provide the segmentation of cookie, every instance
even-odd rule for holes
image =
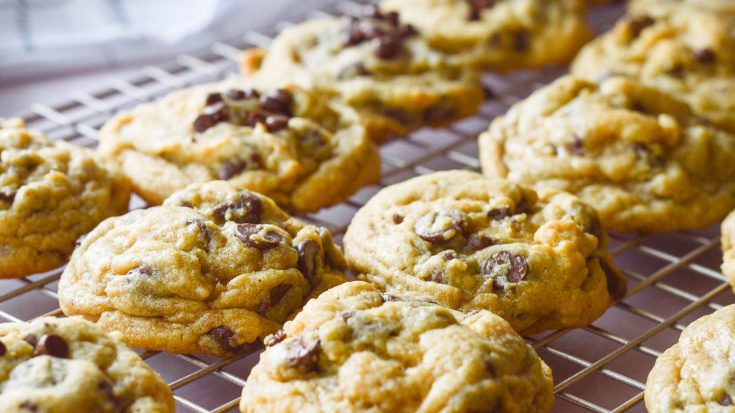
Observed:
[[[101,131],[100,152],[117,160],[125,174],[132,180],[135,191],[151,204],[157,205],[174,192],[196,182],[205,182],[219,179],[228,181],[237,188],[256,191],[270,196],[284,208],[303,213],[341,202],[359,188],[378,179],[380,169],[378,153],[355,111],[346,106],[293,86],[281,88],[250,88],[238,79],[198,86],[173,92],[159,101],[143,104],[129,112],[121,113],[105,124]]]
[[[571,71],[573,75],[591,81],[596,81],[612,76],[625,76],[661,90],[689,104],[694,112],[707,122],[731,132],[735,132],[735,28],[735,18],[729,19],[722,17],[728,13],[714,12],[714,1],[710,10],[706,6],[682,4],[675,7],[635,7],[634,13],[620,20],[612,30],[592,42],[583,49],[573,63]],[[730,2],[731,6],[735,11],[735,3]]]
[[[633,15],[669,13],[683,7],[695,6],[698,10],[713,12],[722,18],[735,19],[735,2],[731,0],[630,0],[628,4],[628,9]]]
[[[585,0],[508,0],[500,1],[478,0],[384,0],[381,5],[387,10],[399,12],[403,20],[415,26],[433,47],[444,52],[463,55],[472,63],[484,69],[497,70],[506,70],[538,67],[551,64],[567,64],[583,45],[592,38],[592,32],[585,22],[587,5]]]
[[[273,332],[307,300],[343,280],[344,259],[327,229],[309,225],[290,217],[265,196],[253,192],[238,190],[223,180],[204,184],[194,184],[172,195],[162,206],[133,211],[124,216],[106,220],[86,237],[75,251],[59,282],[59,298],[62,310],[68,315],[82,315],[108,331],[119,330],[127,344],[147,349],[181,353],[204,353],[226,356],[248,350],[248,344]]]
[[[550,412],[553,401],[551,370],[503,319],[487,311],[477,311],[466,315],[422,299],[380,293],[375,287],[363,282],[352,282],[334,288],[306,305],[305,309],[282,330],[267,339],[268,347],[251,373],[244,387],[240,404],[241,412],[418,412],[490,412],[525,413]]]
[[[21,119],[0,120],[0,278],[19,277],[50,270],[62,265],[71,253],[78,237],[89,231],[107,217],[124,213],[127,209],[130,196],[130,184],[114,165],[96,156],[92,150],[61,141],[51,141],[43,133],[27,129]]]
[[[564,77],[543,88],[515,106],[504,116],[495,120],[479,138],[482,169],[487,176],[507,178],[524,184],[553,187],[574,194],[596,208],[605,227],[614,231],[648,233],[702,228],[720,221],[735,205],[735,139],[733,135],[709,126],[694,115],[687,105],[660,91],[624,78],[610,78],[596,84],[570,77]]]
[[[506,180],[489,180],[477,173],[457,170],[422,176],[385,188],[371,199],[355,216],[344,238],[345,255],[349,266],[364,279],[370,281],[389,293],[427,295],[442,304],[466,313],[480,309],[488,310],[504,318],[521,334],[530,335],[551,329],[588,326],[614,302],[624,297],[626,282],[606,251],[607,239],[594,210],[571,195],[552,191],[537,192]]]
[[[243,52],[242,69],[248,76],[256,78],[258,82],[270,82],[287,79],[342,99],[357,110],[364,119],[373,138],[380,141],[391,135],[403,135],[422,126],[444,126],[455,120],[474,114],[483,100],[483,94],[479,72],[468,68],[445,54],[430,48],[413,26],[402,23],[397,13],[384,13],[372,7],[362,17],[317,19],[287,28],[274,39],[268,50],[253,49]]]
[[[723,262],[721,267],[722,273],[733,287],[735,290],[735,213],[731,212],[726,218],[721,225],[721,243],[723,254]]]
[[[735,388],[731,379],[731,373],[735,367],[732,356],[735,351],[735,305],[730,305],[691,323],[681,334],[678,343],[667,350],[658,358],[647,379],[645,397],[645,404],[649,413],[693,412],[734,412]]]
[[[56,413],[105,412],[133,413],[137,412],[156,413],[174,413],[174,402],[171,391],[161,377],[136,354],[125,346],[115,334],[108,335],[98,327],[78,317],[62,318],[45,317],[26,323],[0,323],[0,411],[6,413],[52,412]]]

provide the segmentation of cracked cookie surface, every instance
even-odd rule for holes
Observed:
[[[380,167],[379,156],[355,110],[293,86],[266,88],[252,88],[238,79],[198,86],[173,92],[159,101],[143,104],[132,110],[117,115],[102,128],[99,151],[116,160],[133,183],[135,191],[151,204],[158,205],[168,196],[191,183],[225,179],[238,188],[256,191],[268,195],[285,208],[301,212],[310,212],[341,202],[362,186],[378,179]]]
[[[472,64],[491,70],[507,70],[538,67],[551,64],[566,64],[586,42],[592,38],[592,33],[585,21],[587,6],[583,0],[555,0],[547,1],[525,0],[503,0],[499,1],[477,0],[384,0],[381,5],[387,10],[397,11],[405,21],[417,27],[430,45],[445,52],[462,54]]]
[[[691,412],[735,412],[735,388],[731,378],[735,365],[731,357],[735,350],[735,306],[730,305],[691,323],[681,334],[678,343],[667,350],[658,358],[646,381],[645,405],[650,413]]]
[[[194,184],[168,198],[163,206],[133,211],[124,216],[106,220],[86,237],[74,253],[60,280],[59,295],[62,310],[68,315],[82,315],[109,331],[119,330],[128,344],[148,349],[182,353],[205,353],[226,356],[246,350],[248,344],[274,331],[309,298],[343,281],[344,261],[328,230],[304,223],[287,215],[271,200],[259,194],[237,190],[223,180],[204,184]]]
[[[351,282],[334,288],[307,304],[302,312],[282,330],[267,339],[269,345],[250,375],[244,388],[240,407],[243,412],[328,412],[340,411],[361,412],[470,412],[489,411],[541,413],[550,411],[553,400],[551,371],[530,346],[523,341],[503,319],[487,311],[479,311],[466,315],[437,304],[413,298],[381,293],[372,285],[362,282]]]
[[[58,413],[98,412],[103,413],[174,413],[174,403],[171,391],[161,377],[136,354],[125,346],[116,335],[109,335],[94,325],[78,317],[60,318],[45,317],[26,323],[0,323],[0,411],[7,413],[51,412]]]
[[[557,328],[586,326],[602,314],[612,303],[624,295],[626,282],[614,265],[607,250],[607,239],[594,210],[571,195],[552,191],[540,193],[505,180],[490,180],[477,173],[466,171],[448,171],[415,178],[383,189],[356,214],[343,240],[348,265],[362,278],[370,281],[389,293],[424,295],[452,308],[467,312],[479,309],[489,310],[504,318],[520,333],[526,335]]]
[[[573,63],[571,71],[573,75],[595,82],[610,76],[625,76],[661,90],[688,103],[702,119],[730,132],[735,132],[735,3],[730,2],[730,13],[718,10],[717,2],[705,4],[684,3],[666,7],[666,2],[659,2],[658,8],[653,5],[631,7],[631,14],[621,19],[612,30],[592,42],[583,49]]]
[[[61,141],[51,141],[43,133],[27,129],[21,119],[0,120],[0,278],[18,277],[49,270],[61,266],[72,252],[77,238],[89,231],[103,219],[127,212],[130,195],[130,185],[123,175],[109,162],[95,155],[92,150]]]
[[[455,58],[430,48],[413,26],[403,23],[397,13],[384,12],[373,8],[360,17],[346,17],[312,20],[286,29],[275,38],[267,50],[255,49],[244,52],[242,62],[243,72],[259,81],[271,82],[286,79],[340,98],[356,109],[365,120],[374,139],[381,140],[390,135],[402,135],[424,126],[444,126],[455,120],[474,114],[483,100],[483,93],[478,72],[456,62]]]
[[[574,194],[597,209],[604,227],[615,231],[648,233],[701,228],[716,223],[735,207],[735,139],[733,135],[707,125],[693,113],[687,105],[662,92],[625,78],[609,78],[599,85],[570,77],[564,77],[543,88],[515,106],[504,116],[496,119],[479,139],[483,173],[490,177],[500,177],[539,187],[553,187]]]

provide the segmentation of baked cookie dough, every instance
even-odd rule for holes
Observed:
[[[267,83],[286,79],[340,98],[357,110],[365,121],[374,139],[381,140],[390,135],[402,135],[424,126],[442,126],[475,113],[483,99],[480,73],[454,61],[456,58],[432,49],[411,24],[404,24],[397,13],[383,12],[376,8],[370,8],[362,17],[318,19],[295,25],[281,32],[273,41],[268,50],[253,49],[243,52],[242,69],[246,75]]]
[[[98,327],[78,317],[62,318],[46,317],[27,323],[0,323],[0,411],[7,413],[30,413],[34,412],[75,413],[89,412],[106,413],[174,413],[174,402],[171,391],[159,375],[121,342],[116,334],[108,335]]]
[[[233,186],[266,194],[285,208],[303,213],[341,202],[359,188],[378,179],[380,169],[378,153],[355,111],[346,106],[293,86],[253,89],[237,79],[203,85],[173,92],[159,101],[143,104],[129,112],[121,113],[105,124],[101,131],[100,152],[118,161],[123,171],[132,181],[136,192],[148,202],[157,205],[174,192],[192,183],[221,179],[229,181]]]
[[[722,223],[721,228],[721,245],[723,253],[723,263],[721,267],[722,272],[735,290],[735,212],[731,212]]]
[[[477,173],[466,171],[447,171],[419,177],[385,188],[371,199],[355,216],[344,238],[345,253],[349,266],[364,279],[368,280],[389,293],[426,295],[444,305],[468,313],[481,308],[505,318],[520,334],[529,335],[556,328],[588,326],[614,302],[624,297],[626,282],[606,251],[607,239],[594,210],[571,195],[552,191],[537,192],[505,180],[490,180]]]
[[[0,278],[19,277],[49,270],[61,266],[72,252],[77,238],[94,228],[99,222],[110,216],[124,213],[127,209],[131,191],[129,182],[111,163],[96,156],[92,150],[61,141],[52,141],[40,132],[28,130],[21,119],[0,120]]]
[[[480,136],[480,158],[484,174],[490,177],[500,177],[540,187],[553,187],[574,194],[596,208],[605,227],[614,231],[647,233],[700,228],[719,222],[735,205],[735,136],[707,125],[694,115],[687,105],[662,92],[624,78],[609,78],[597,84],[565,76],[535,93],[515,106],[504,116],[495,120],[487,131]]]
[[[277,333],[267,338],[268,347],[251,373],[244,387],[240,407],[245,413],[266,412],[292,413],[301,412],[480,412],[531,413],[550,412],[553,401],[551,370],[503,319],[489,312],[480,310],[466,315],[422,299],[381,293],[375,287],[363,282],[351,282],[334,288],[306,305],[305,309]]]
[[[68,315],[81,315],[109,331],[118,330],[128,344],[147,349],[181,353],[203,353],[228,356],[248,349],[248,344],[273,332],[310,298],[343,281],[344,258],[327,229],[309,225],[290,217],[271,200],[257,193],[236,189],[226,182],[215,181],[204,184],[194,184],[172,195],[162,206],[133,211],[124,216],[106,220],[83,239],[61,277],[59,285],[59,298],[62,310]]]
[[[384,9],[399,12],[402,19],[415,26],[434,48],[449,53],[462,54],[472,63],[484,69],[497,70],[506,70],[538,67],[551,64],[567,64],[583,45],[592,38],[592,32],[585,22],[587,5],[585,0],[506,0],[502,1],[480,0],[384,0],[381,5]]]
[[[611,31],[595,40],[585,47],[574,61],[571,71],[573,75],[594,82],[612,76],[625,76],[661,90],[689,104],[694,112],[704,121],[731,132],[735,132],[735,18],[726,18],[727,13],[716,11],[717,2],[706,2],[711,6],[683,3],[676,6],[634,7],[630,15],[621,19]],[[731,16],[735,16],[735,2],[730,2]]]
[[[647,379],[645,398],[645,404],[649,413],[703,412],[735,412],[735,385],[731,378],[735,365],[731,356],[735,351],[735,305],[730,305],[693,322],[682,332],[679,342],[664,352],[657,360]]]

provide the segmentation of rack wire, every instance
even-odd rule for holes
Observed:
[[[588,328],[556,331],[528,339],[554,371],[556,397],[555,412],[644,412],[643,399],[646,377],[658,355],[676,342],[680,333],[688,323],[734,301],[727,282],[720,272],[719,225],[699,231],[688,231],[648,236],[611,235],[611,252],[629,280],[630,290],[626,298]],[[485,80],[496,96],[485,103],[477,116],[461,121],[446,129],[418,131],[406,138],[388,142],[381,147],[382,176],[379,184],[363,188],[347,202],[304,217],[307,221],[330,228],[339,242],[355,212],[382,187],[419,175],[446,169],[479,170],[477,136],[493,118],[505,112],[508,107],[563,73],[559,68],[541,71],[527,71],[504,75],[488,75]],[[278,30],[293,23],[284,21],[275,26],[273,32],[245,34],[239,41],[215,44],[201,54],[180,56],[172,63],[158,67],[145,67],[136,78],[115,80],[107,87],[94,93],[74,93],[68,101],[58,105],[34,104],[24,118],[31,128],[42,130],[52,137],[91,147],[96,145],[99,127],[115,112],[161,96],[171,90],[198,83],[222,79],[236,72],[236,61],[240,50],[246,47],[266,45]],[[257,361],[261,348],[255,345],[251,351],[230,359],[221,359],[204,355],[178,355],[140,350],[143,358],[167,380],[174,392],[178,412],[237,412],[240,393],[251,368]],[[56,291],[61,269],[18,279],[0,280],[0,317],[6,321],[25,321],[41,316],[61,316]],[[590,12],[594,27],[605,31],[623,12],[619,3],[600,7]],[[335,1],[325,9],[305,15],[302,19],[333,14],[353,13],[368,1]],[[134,198],[130,208],[145,207],[142,200]]]

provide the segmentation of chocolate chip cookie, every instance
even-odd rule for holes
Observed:
[[[693,322],[682,332],[679,342],[664,352],[657,360],[647,379],[645,398],[645,404],[649,413],[694,412],[732,412],[735,408],[735,386],[731,378],[735,365],[731,356],[735,351],[735,305],[730,305]]]
[[[423,299],[381,293],[375,287],[363,282],[352,282],[334,288],[306,305],[304,310],[282,330],[266,339],[268,347],[251,373],[244,388],[240,408],[245,413],[266,412],[294,413],[299,412],[484,412],[533,413],[550,412],[553,401],[551,370],[503,319],[483,309],[466,315]]]
[[[483,99],[479,73],[455,62],[454,58],[431,48],[412,25],[401,22],[399,13],[382,11],[376,8],[371,8],[359,17],[319,19],[306,22],[286,29],[274,39],[268,50],[254,49],[243,52],[242,70],[260,83],[288,79],[342,99],[357,110],[365,120],[374,139],[380,140],[389,135],[401,135],[423,126],[441,126],[475,113]]]
[[[124,345],[115,334],[108,335],[98,327],[78,317],[60,319],[50,317],[37,319],[28,323],[0,323],[0,411],[6,413],[52,412],[57,413],[106,412],[134,413],[138,412],[155,413],[174,413],[174,403],[171,391],[161,377],[133,352]]]
[[[723,263],[721,267],[722,272],[727,278],[729,282],[735,290],[735,212],[731,212],[722,223],[721,228],[721,245],[723,253]]]
[[[124,173],[132,180],[135,191],[151,204],[159,204],[168,196],[191,183],[225,179],[238,188],[252,190],[268,195],[285,208],[299,212],[310,212],[341,202],[363,185],[376,181],[380,175],[379,155],[355,111],[344,105],[293,86],[266,88],[252,88],[237,79],[219,83],[203,85],[174,92],[158,101],[144,104],[130,111],[117,115],[102,128],[99,151],[118,161]]]
[[[433,48],[454,54],[460,54],[481,68],[495,70],[506,70],[524,68],[534,68],[550,64],[566,64],[586,42],[592,38],[592,33],[585,21],[587,5],[584,0],[429,0],[384,0],[381,5],[387,10],[397,11],[405,21],[417,27]]]
[[[496,119],[480,138],[480,155],[483,171],[487,176],[508,178],[524,184],[554,187],[576,195],[597,209],[604,226],[614,231],[647,233],[700,228],[719,222],[735,205],[735,136],[708,125],[693,113],[688,106],[663,92],[624,78],[610,78],[596,84],[570,77],[565,77],[538,91],[511,109],[504,117]]]
[[[624,297],[626,282],[614,265],[606,249],[607,239],[594,210],[571,195],[552,191],[537,192],[505,180],[489,180],[477,173],[466,171],[448,171],[415,178],[383,189],[357,213],[344,238],[345,253],[349,266],[357,273],[389,293],[426,295],[443,304],[466,313],[480,309],[492,311],[507,320],[519,333],[527,335],[558,328],[586,326],[602,314],[612,303]]]
[[[89,231],[103,219],[127,211],[131,191],[129,182],[111,163],[96,156],[92,150],[76,146],[62,141],[52,141],[40,132],[28,130],[21,119],[4,120],[0,119],[0,278],[19,277],[49,270],[62,265],[71,253],[78,237]]]
[[[81,315],[109,331],[119,330],[128,344],[148,349],[182,353],[205,353],[228,356],[248,349],[248,344],[273,332],[307,300],[343,280],[344,259],[327,229],[309,225],[290,217],[265,196],[253,192],[238,190],[223,180],[204,184],[194,184],[174,194],[161,206],[131,212],[124,216],[106,220],[86,237],[74,253],[60,280],[59,297],[62,310],[68,315]]]
[[[662,90],[687,103],[705,121],[731,132],[735,132],[735,29],[735,18],[724,18],[728,14],[717,12],[714,8],[717,2],[712,2],[712,9],[702,5],[683,3],[673,7],[635,7],[630,15],[620,20],[612,30],[586,46],[579,54],[572,66],[572,74],[590,81],[596,81],[615,75],[630,77],[645,84]],[[730,7],[735,10],[735,3],[730,2]]]

